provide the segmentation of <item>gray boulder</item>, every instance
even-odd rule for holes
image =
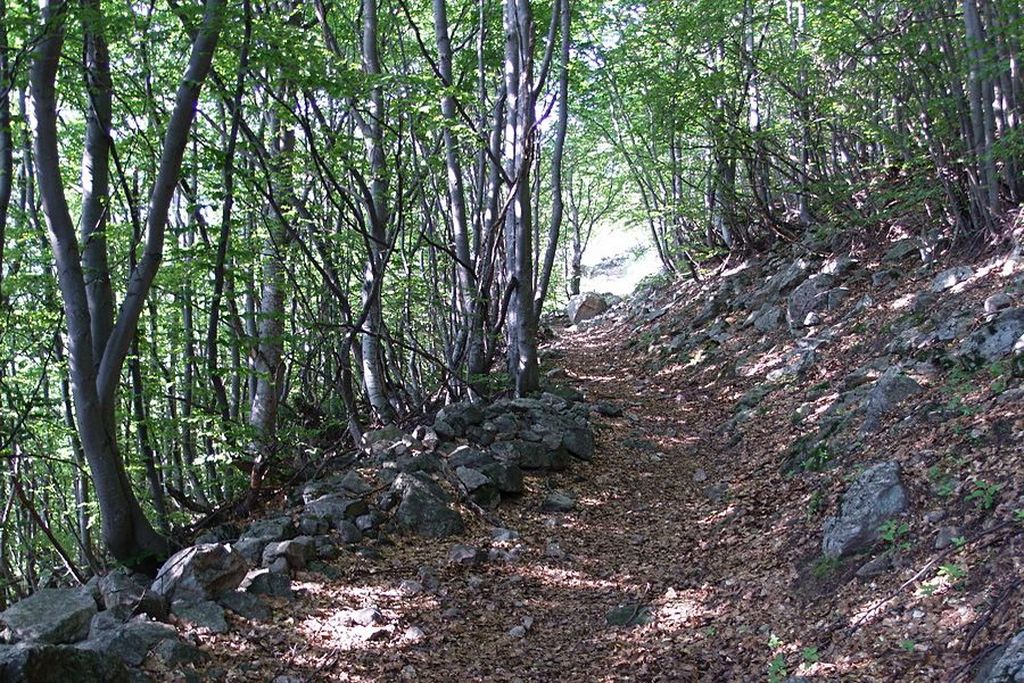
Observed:
[[[402,473],[397,476],[388,494],[397,500],[397,506],[394,513],[394,520],[398,527],[408,532],[427,537],[440,538],[459,533],[465,528],[460,514],[448,506],[449,497],[438,484],[424,475]]]
[[[179,619],[194,627],[205,629],[212,633],[225,633],[229,630],[225,617],[224,610],[218,603],[211,601],[202,601],[193,603],[172,603],[172,613]]]
[[[518,465],[511,463],[497,462],[482,466],[481,470],[494,484],[502,494],[518,495],[524,491],[524,483],[522,470]]]
[[[246,591],[258,595],[266,595],[271,597],[291,599],[293,595],[290,577],[286,574],[272,572],[268,569],[260,569],[249,573],[241,584],[241,588]]]
[[[865,418],[862,428],[862,433],[872,433],[878,431],[883,416],[890,411],[898,404],[923,390],[921,386],[913,379],[894,367],[889,369],[884,372],[867,395],[865,402]]]
[[[1019,683],[1024,680],[1024,631],[1021,631],[986,660],[975,676],[975,683]]]
[[[554,490],[547,494],[542,504],[541,510],[545,512],[571,512],[575,507],[575,497],[569,492],[562,490]]]
[[[259,539],[268,543],[286,540],[294,537],[296,533],[295,527],[290,517],[281,517],[277,518],[258,520],[254,522],[241,534],[240,539]]]
[[[81,640],[87,636],[91,618],[97,613],[97,604],[90,593],[81,589],[65,589],[43,588],[27,598],[16,603],[0,614],[0,623],[7,642],[31,641],[50,644],[72,643]]]
[[[798,286],[787,298],[786,315],[787,321],[791,329],[805,327],[810,314],[821,310],[827,307],[829,297],[828,293],[832,286],[834,279],[831,275],[821,274],[810,278]]]
[[[974,274],[973,268],[966,266],[957,266],[945,270],[937,274],[933,280],[929,289],[933,293],[937,294],[946,291],[971,278]]]
[[[907,500],[900,478],[900,468],[898,462],[890,461],[878,464],[864,471],[849,487],[843,497],[839,515],[826,519],[822,547],[824,555],[831,557],[840,557],[852,554],[871,547],[880,537],[879,528],[886,520],[898,516],[906,510]]]
[[[487,508],[496,506],[500,501],[501,496],[497,487],[489,477],[479,470],[463,466],[456,469],[456,475],[460,482],[466,489],[470,499],[482,507]]]
[[[566,312],[571,324],[574,325],[586,320],[591,319],[607,311],[608,305],[606,301],[599,295],[592,292],[572,296],[567,303]]]
[[[594,455],[595,449],[594,437],[592,432],[589,427],[579,427],[569,430],[562,436],[561,445],[571,454],[583,460],[588,461],[592,460]]]
[[[360,498],[354,498],[346,494],[327,494],[307,503],[304,513],[321,517],[327,520],[334,529],[346,520],[353,520],[366,513],[368,509],[365,501]]]
[[[1024,348],[1024,308],[1006,309],[996,314],[992,319],[965,339],[960,346],[956,354],[963,361],[973,365],[982,365],[994,362],[1012,353],[1020,353]]]
[[[0,646],[0,680],[4,683],[66,683],[71,680],[77,683],[129,683],[129,673],[120,660],[110,655],[66,645],[34,644],[22,644],[13,646]]]
[[[147,620],[143,618],[112,626],[106,621],[95,622],[90,632],[89,639],[77,645],[81,649],[114,656],[129,666],[140,666],[151,651],[159,642],[169,639],[177,639],[177,630],[172,626],[159,622]]]
[[[165,618],[168,612],[168,605],[166,600],[161,596],[153,592],[124,571],[114,570],[98,579],[98,587],[102,602],[106,610],[117,613],[122,619],[126,619],[136,614],[146,614],[158,620]]]
[[[197,602],[211,599],[236,589],[246,574],[247,564],[242,555],[228,546],[221,544],[202,544],[183,549],[171,557],[160,569],[151,587],[152,591],[172,601],[181,600]]]
[[[218,601],[222,606],[240,616],[247,619],[261,621],[269,620],[273,614],[267,604],[255,594],[243,591],[234,591],[220,597]]]
[[[309,562],[315,558],[316,552],[314,539],[309,536],[301,536],[294,539],[269,544],[262,552],[262,566],[269,566],[279,558],[284,558],[291,569],[300,570],[305,568]]]

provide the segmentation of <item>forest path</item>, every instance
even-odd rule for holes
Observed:
[[[739,480],[740,461],[728,453],[715,429],[728,414],[713,390],[675,372],[644,376],[642,359],[624,349],[628,331],[607,323],[583,331],[567,330],[551,343],[559,364],[592,403],[622,406],[622,417],[596,417],[597,453],[592,463],[574,462],[569,471],[527,480],[527,492],[518,500],[498,508],[496,515],[521,538],[495,547],[521,546],[518,561],[462,566],[449,560],[449,549],[458,542],[487,549],[493,528],[478,518],[461,538],[442,542],[403,536],[366,558],[349,555],[337,562],[337,575],[301,574],[293,585],[302,590],[298,600],[278,606],[272,623],[252,623],[213,642],[215,673],[227,680],[254,680],[254,670],[265,680],[294,681],[661,681],[762,679],[770,653],[763,624],[779,606],[762,599],[771,592],[738,576],[760,574],[750,554],[771,541],[762,517],[746,525],[756,501],[739,508],[726,482]],[[576,495],[576,508],[567,514],[541,512],[541,502],[552,488],[566,489]],[[354,624],[345,610],[378,609],[378,623]],[[417,593],[414,584],[426,566],[438,578],[438,588]],[[620,607],[620,618],[651,622],[631,627],[609,625],[608,612]],[[747,542],[736,546],[736,529],[722,535],[724,525],[744,530]],[[774,565],[766,575],[789,579]]]

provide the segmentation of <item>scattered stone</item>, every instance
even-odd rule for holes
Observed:
[[[888,553],[884,553],[870,560],[860,567],[856,572],[856,576],[864,579],[876,577],[887,572],[892,568],[893,564],[892,556]]]
[[[1001,311],[992,319],[965,339],[957,351],[957,357],[976,366],[990,364],[1011,353],[1019,353],[1024,351],[1024,308],[1015,308]]]
[[[150,589],[170,601],[182,600],[195,602],[212,599],[236,589],[245,576],[247,568],[246,562],[241,554],[222,544],[202,544],[184,549],[173,555],[160,569]]]
[[[412,625],[406,629],[402,636],[403,641],[409,644],[418,644],[422,642],[426,639],[426,633],[419,625]]]
[[[865,399],[865,418],[862,428],[862,433],[870,433],[877,432],[881,425],[881,418],[894,407],[908,398],[922,391],[922,387],[913,379],[902,373],[899,369],[894,367],[885,371],[877,381]]]
[[[614,608],[606,614],[606,618],[607,624],[611,626],[628,627],[632,627],[645,625],[649,623],[653,620],[653,612],[650,607],[636,603],[628,603]]]
[[[891,461],[878,464],[864,471],[847,490],[843,497],[839,516],[826,519],[822,546],[823,552],[827,557],[842,557],[869,548],[880,538],[879,528],[885,521],[903,513],[907,505],[907,498],[900,480],[900,468],[898,462]]]
[[[398,590],[400,594],[406,597],[413,597],[424,592],[424,586],[418,581],[406,579],[408,580],[403,580],[399,586]]]
[[[97,612],[96,602],[88,591],[78,588],[59,589],[55,588],[42,588],[30,596],[12,605],[0,614],[1,637],[8,642],[31,641],[48,644],[74,643],[85,638],[88,633],[90,621]]]
[[[961,531],[958,527],[952,526],[947,526],[940,529],[936,537],[934,544],[935,550],[942,550],[952,545],[955,539],[961,536]]]
[[[964,282],[974,276],[974,272],[972,268],[968,266],[957,266],[945,270],[936,275],[931,284],[929,291],[935,294],[941,293],[951,289]]]
[[[478,548],[461,544],[456,544],[449,550],[449,560],[453,563],[468,566],[478,564],[484,558]]]
[[[497,527],[492,529],[491,536],[493,542],[498,543],[510,543],[520,538],[519,533],[513,530]]]
[[[987,319],[991,320],[996,314],[1013,306],[1013,300],[1007,293],[999,292],[987,297],[984,302],[984,309]]]
[[[906,238],[895,241],[883,257],[883,261],[891,262],[900,261],[918,252],[919,248],[915,240],[910,238]]]
[[[623,413],[623,408],[619,405],[605,402],[596,404],[594,407],[595,412],[605,417],[620,417]]]
[[[555,490],[548,493],[543,502],[541,508],[543,512],[565,513],[570,512],[575,508],[575,497],[569,492],[562,490]]]
[[[354,610],[347,610],[339,613],[338,619],[341,624],[347,626],[377,626],[386,624],[387,620],[381,612],[375,607],[370,606],[365,608]]]
[[[590,429],[580,427],[568,431],[562,436],[561,445],[571,454],[583,460],[588,461],[592,460],[595,450],[594,438]]]

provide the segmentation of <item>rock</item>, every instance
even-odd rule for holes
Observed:
[[[79,588],[70,589],[42,588],[30,596],[12,605],[0,614],[0,623],[3,627],[2,633],[8,642],[31,641],[48,644],[74,643],[86,637],[91,619],[97,612],[97,604],[90,593]]]
[[[468,492],[469,498],[482,507],[487,508],[495,507],[500,501],[501,497],[498,489],[489,477],[480,471],[469,467],[463,466],[456,469],[456,476]]]
[[[397,497],[399,502],[394,513],[394,519],[398,526],[404,530],[426,537],[440,538],[460,533],[464,528],[461,516],[447,505],[448,497],[438,485],[424,475],[413,475],[402,473],[393,482],[390,494]]]
[[[890,461],[878,464],[864,471],[850,486],[844,494],[839,515],[826,520],[822,545],[823,553],[829,557],[842,557],[869,548],[879,539],[879,527],[887,520],[897,516],[905,511],[907,504],[906,494],[900,481],[900,470],[898,462]]]
[[[482,560],[483,556],[480,549],[462,544],[455,544],[449,551],[449,560],[453,563],[468,566],[478,564]]]
[[[871,281],[872,286],[876,288],[881,287],[897,280],[902,276],[899,270],[889,268],[891,269],[883,269],[872,274]]]
[[[1013,303],[1013,299],[1005,293],[999,292],[987,297],[984,302],[984,309],[987,319],[991,320],[999,312],[1012,307]]]
[[[126,619],[137,614],[146,614],[158,620],[166,618],[168,611],[168,603],[163,597],[151,591],[144,585],[122,570],[113,570],[104,576],[100,577],[97,583],[100,594],[100,599],[105,608],[118,614],[122,619]]]
[[[826,274],[813,276],[796,288],[788,297],[786,309],[786,319],[791,329],[804,327],[808,315],[827,306],[828,302],[828,291],[832,286],[834,278]]]
[[[893,565],[892,556],[888,553],[884,553],[870,560],[860,567],[856,572],[856,576],[863,579],[872,578],[883,574],[891,569]]]
[[[975,683],[1018,683],[1024,679],[1024,631],[1021,631],[983,662],[975,677]]]
[[[320,516],[328,520],[332,527],[336,528],[346,520],[353,520],[367,512],[368,508],[365,501],[360,498],[354,498],[346,494],[327,494],[307,503],[305,507],[305,513]]]
[[[193,664],[201,661],[204,655],[196,646],[175,638],[164,640],[158,643],[152,652],[168,667],[177,667],[186,664]]]
[[[285,574],[271,572],[269,569],[260,569],[249,573],[241,585],[242,589],[257,595],[266,595],[273,597],[292,599],[291,578]]]
[[[328,520],[318,515],[307,514],[303,514],[300,518],[297,526],[299,534],[303,536],[320,536],[326,534],[330,529],[330,524]],[[259,556],[262,557],[262,549]]]
[[[555,490],[548,493],[541,506],[541,510],[545,512],[557,512],[562,513],[572,511],[575,507],[575,499],[572,494],[563,490]]]
[[[406,597],[414,597],[424,592],[424,586],[418,581],[406,579],[401,582],[398,588],[400,594]]]
[[[609,611],[606,615],[606,620],[609,626],[631,627],[645,625],[649,623],[653,620],[653,613],[650,607],[635,603],[631,603],[618,606]]]
[[[198,602],[211,599],[236,589],[245,576],[247,565],[242,555],[224,544],[202,544],[184,549],[173,555],[160,569],[150,589],[170,601],[182,600]]]
[[[910,238],[905,238],[897,241],[891,246],[883,257],[883,261],[890,262],[902,261],[913,254],[918,253],[919,248],[915,240]]]
[[[520,539],[520,534],[514,530],[498,527],[494,527],[491,532],[491,538],[494,543],[510,543]]]
[[[254,521],[241,535],[239,540],[248,539],[260,539],[267,543],[285,540],[293,538],[297,532],[290,516]]]
[[[259,565],[261,561],[263,549],[269,544],[266,540],[258,538],[245,538],[230,544],[232,549],[240,554],[246,561],[249,565]]]
[[[956,356],[967,363],[978,366],[992,363],[1012,353],[1019,353],[1024,350],[1024,308],[1005,309],[965,339],[956,352]]]
[[[561,444],[571,454],[583,460],[588,461],[592,460],[595,450],[595,446],[593,434],[589,428],[579,427],[568,431],[562,436]]]
[[[522,493],[524,489],[523,471],[518,465],[512,463],[494,462],[483,467],[481,471],[490,479],[502,494],[517,495]]]
[[[945,270],[937,274],[933,280],[929,288],[930,293],[938,294],[947,291],[968,280],[975,275],[972,268],[968,266],[957,266]]]
[[[79,644],[79,648],[117,657],[128,666],[140,666],[153,648],[163,640],[177,640],[177,632],[174,627],[160,622],[148,621],[143,618],[105,628],[92,628],[89,639]]]
[[[766,302],[759,310],[752,314],[751,321],[756,330],[765,333],[773,331],[779,328],[782,322],[783,313],[780,307]]]
[[[194,627],[205,629],[212,633],[226,633],[228,628],[223,609],[218,603],[211,601],[201,601],[192,603],[178,602],[172,603],[171,612],[178,618]]]
[[[887,370],[881,375],[867,395],[864,402],[865,419],[862,428],[862,433],[872,433],[878,431],[882,417],[898,404],[923,390],[921,386],[913,379],[902,373],[898,368],[894,367]]]
[[[378,454],[385,451],[404,436],[403,432],[396,425],[388,425],[383,428],[374,430],[370,430],[364,433],[360,441],[360,446],[366,453]]]
[[[36,644],[24,644],[8,647],[0,646],[0,680],[4,683],[66,683],[71,680],[77,683],[130,683],[129,674],[121,661],[111,655],[64,645]]]
[[[270,544],[264,549],[262,556],[262,564],[269,567],[276,559],[284,557],[289,568],[297,570],[304,569],[310,561],[316,557],[316,551],[314,539],[308,536],[301,536],[294,539]]]
[[[572,296],[567,303],[566,312],[571,325],[575,325],[581,322],[595,317],[607,311],[608,305],[604,299],[599,295],[592,292]]]
[[[961,535],[961,531],[958,527],[950,526],[940,528],[934,543],[935,550],[942,550],[952,545],[954,540]]]
[[[600,415],[606,417],[619,417],[623,415],[623,410],[621,406],[616,404],[604,402],[605,403],[599,403],[594,406],[594,410]]]
[[[386,624],[387,620],[378,608],[373,606],[355,610],[344,610],[338,614],[338,622],[345,626],[377,626]]]
[[[239,591],[234,591],[219,597],[219,604],[242,617],[251,620],[262,621],[269,620],[272,615],[270,607],[254,593]]]
[[[336,530],[338,537],[343,544],[350,545],[358,543],[363,540],[363,533],[359,526],[359,520],[364,520],[364,524],[368,523],[367,530],[373,528],[373,518],[366,519],[369,515],[364,515],[357,518],[356,523],[351,522],[347,520],[342,521],[337,527]]]
[[[372,491],[373,487],[356,471],[350,469],[342,478],[339,483],[339,487],[357,496],[362,496]]]

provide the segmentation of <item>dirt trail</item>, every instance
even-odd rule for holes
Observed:
[[[497,509],[497,516],[520,540],[496,545],[520,554],[516,561],[462,566],[450,562],[447,552],[456,541],[487,549],[493,527],[477,517],[463,537],[441,542],[404,537],[335,562],[337,575],[301,574],[293,585],[301,590],[298,601],[275,604],[275,619],[268,623],[234,621],[233,633],[206,641],[214,656],[205,668],[208,678],[223,680],[324,681],[697,681],[765,680],[772,657],[785,650],[791,664],[802,648],[811,648],[808,665],[840,627],[829,604],[816,604],[813,593],[800,595],[790,546],[807,531],[777,512],[780,481],[777,465],[757,462],[716,431],[734,405],[736,392],[723,377],[710,378],[677,365],[645,377],[643,357],[625,350],[626,329],[607,322],[590,330],[565,332],[552,343],[557,362],[592,404],[609,403],[623,407],[621,417],[596,417],[597,455],[592,463],[575,462],[568,472],[528,480],[526,495]],[[550,488],[568,489],[577,496],[576,510],[566,514],[542,513],[539,505]],[[342,621],[342,611],[367,607],[379,609],[382,624],[355,625]],[[878,680],[876,673],[859,672],[856,658],[846,662],[844,680]],[[633,628],[608,625],[607,614],[619,606],[624,619],[650,622]],[[422,568],[431,568],[439,587],[418,593],[410,581],[423,580]],[[871,651],[871,643],[850,643],[853,650]]]

